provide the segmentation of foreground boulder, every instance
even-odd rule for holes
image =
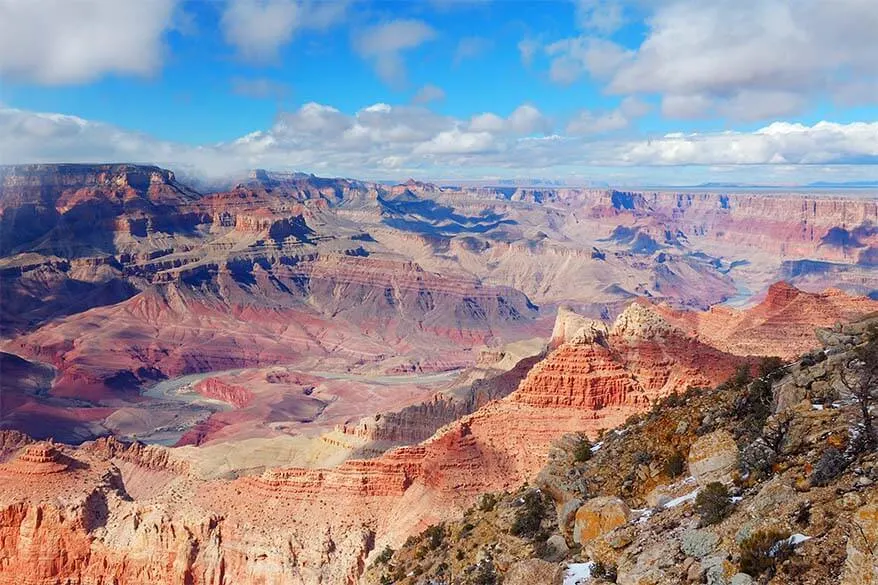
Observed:
[[[689,469],[699,485],[703,486],[716,481],[727,483],[731,481],[733,473],[738,463],[738,448],[732,435],[724,430],[719,430],[697,439],[690,448],[688,459]]]
[[[631,510],[625,502],[616,497],[597,497],[589,500],[577,510],[574,526],[574,543],[584,544],[614,529],[627,523],[631,517]]]
[[[842,585],[878,585],[878,504],[872,503],[859,508],[853,516],[851,533],[847,545],[847,556]]]

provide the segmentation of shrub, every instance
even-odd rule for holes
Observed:
[[[496,495],[492,493],[486,493],[482,495],[479,504],[479,510],[483,512],[488,512],[492,511],[495,507],[497,503],[498,499]]]
[[[664,469],[665,474],[672,478],[678,477],[683,473],[685,466],[685,457],[678,451],[673,452],[665,462]]]
[[[375,564],[384,564],[388,563],[391,559],[393,555],[394,551],[390,546],[386,546],[380,554],[376,557]]]
[[[580,437],[580,438],[576,446],[574,447],[573,454],[575,461],[582,463],[589,460],[592,455],[592,445],[586,437]]]
[[[770,529],[755,532],[745,539],[741,544],[740,570],[754,578],[766,573],[769,579],[773,576],[778,566],[789,557],[792,551],[792,546],[788,540],[790,533],[786,531]]]
[[[518,511],[510,531],[513,535],[523,537],[532,537],[539,533],[542,521],[546,514],[546,505],[541,493],[537,491],[529,491],[523,497],[524,502]]]
[[[442,524],[438,524],[429,527],[424,531],[423,535],[431,549],[437,549],[442,545],[446,534],[445,526]]]
[[[833,447],[829,447],[822,453],[821,457],[815,466],[810,477],[811,485],[820,486],[825,486],[842,473],[846,466],[846,462],[841,452],[837,449]]]
[[[785,365],[782,359],[778,357],[763,357],[758,364],[759,376],[760,378],[776,379],[783,376],[783,372],[781,368]]]
[[[486,561],[479,562],[470,582],[474,585],[496,585],[498,581],[497,578],[496,570],[492,561]]]
[[[719,482],[714,482],[707,484],[698,494],[695,501],[695,508],[699,515],[703,525],[707,526],[719,523],[728,516],[732,508],[732,504],[730,495],[725,485]]]
[[[730,378],[727,382],[728,386],[739,388],[744,386],[750,382],[751,378],[749,365],[743,364],[737,368],[735,373]]]
[[[591,575],[594,577],[603,579],[610,582],[615,583],[617,579],[617,569],[615,565],[607,564],[599,560],[594,562],[594,564],[591,570]]]

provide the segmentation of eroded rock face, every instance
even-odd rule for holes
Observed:
[[[836,290],[828,290],[822,293],[811,293],[803,291],[783,280],[770,286],[763,301],[750,309],[738,310],[722,306],[715,306],[705,312],[676,312],[664,307],[658,308],[667,320],[713,346],[737,355],[772,355],[791,360],[806,352],[819,348],[821,343],[815,333],[815,328],[832,327],[837,323],[849,321],[878,310],[878,302],[869,298],[841,294]]]
[[[688,464],[690,472],[701,486],[714,482],[730,482],[738,462],[739,452],[733,436],[726,431],[720,430],[700,437],[691,446],[688,457]]]
[[[590,499],[577,510],[574,523],[574,543],[585,544],[596,538],[605,534],[618,527],[627,523],[631,517],[631,510],[621,499],[614,497],[601,497]]]
[[[878,584],[878,504],[870,503],[858,509],[851,520],[852,527],[846,549],[847,555],[841,585],[873,585]]]
[[[516,563],[510,567],[504,578],[504,582],[508,585],[533,585],[537,584],[554,585],[559,585],[562,581],[563,572],[557,563],[552,563],[537,559],[528,559]]]

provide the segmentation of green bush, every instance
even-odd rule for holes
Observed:
[[[542,521],[546,514],[546,504],[541,493],[537,491],[528,491],[523,497],[523,502],[518,511],[510,531],[513,535],[521,537],[533,537],[539,533]]]
[[[741,543],[740,570],[755,578],[765,573],[771,578],[780,564],[789,557],[792,551],[792,546],[788,540],[790,533],[782,530],[771,529],[754,532]]]
[[[739,388],[744,386],[749,383],[751,379],[750,368],[748,365],[740,365],[733,376],[727,381],[730,386]]]
[[[730,495],[725,485],[719,482],[712,482],[705,486],[698,494],[695,501],[695,508],[700,517],[702,525],[707,526],[717,524],[726,518],[732,510],[732,503]]]
[[[430,548],[435,550],[443,544],[446,533],[445,527],[443,524],[439,524],[428,527],[423,533],[423,536],[427,541]]]
[[[390,546],[386,546],[380,554],[376,557],[375,564],[384,564],[388,563],[391,559],[393,555],[394,551]]]
[[[575,461],[582,463],[589,460],[592,456],[592,445],[586,437],[580,437],[579,441],[575,447],[573,453]]]
[[[758,364],[759,376],[760,378],[777,379],[783,376],[784,372],[782,369],[784,365],[784,361],[778,357],[763,357]]]

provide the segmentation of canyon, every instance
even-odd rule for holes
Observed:
[[[259,170],[203,192],[163,168],[134,165],[25,165],[0,170],[0,391],[0,583],[354,584],[384,546],[397,547],[432,524],[459,518],[484,492],[512,490],[534,479],[559,439],[574,432],[597,438],[669,396],[718,385],[772,355],[790,360],[821,347],[814,328],[828,329],[878,311],[878,205],[874,198],[801,194],[629,192],[610,189],[443,187],[412,181],[396,185]]]

